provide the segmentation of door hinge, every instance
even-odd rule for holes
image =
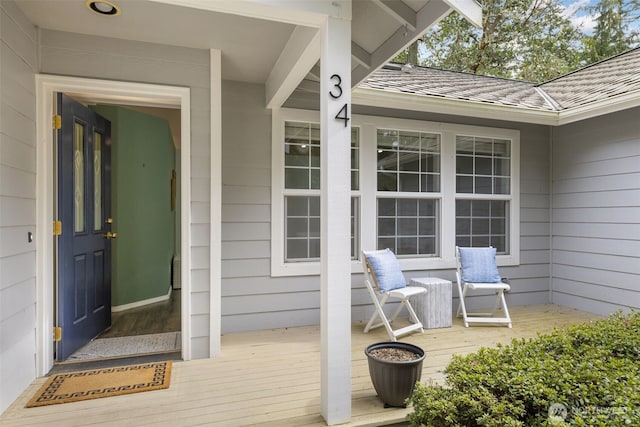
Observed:
[[[61,129],[61,116],[59,115],[54,115],[53,118],[53,122],[52,124],[54,129],[56,130]]]
[[[53,234],[54,236],[58,236],[62,235],[62,221],[57,221],[59,220],[53,222]]]
[[[54,342],[58,342],[61,341],[62,337],[62,328],[58,326],[55,326],[53,332],[54,338]]]

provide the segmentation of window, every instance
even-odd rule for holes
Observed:
[[[285,121],[284,126],[284,233],[285,238],[284,263],[303,262],[317,262],[320,257],[320,157],[321,148],[319,124],[311,122]],[[351,135],[351,188],[356,191],[359,187],[359,129],[352,126]],[[358,198],[355,194],[351,201],[351,257],[356,260],[359,249],[359,219]]]
[[[318,259],[320,254],[320,134],[319,125],[311,123],[286,122],[284,138],[284,186],[286,190],[305,190],[300,196],[293,192],[287,192],[284,198],[285,210],[285,229],[286,243],[285,260],[288,262]]]
[[[320,259],[320,196],[286,196],[285,201],[286,223],[286,261]]]
[[[285,122],[285,129],[284,153],[285,161],[285,189],[320,189],[320,130],[318,124],[308,123]]]
[[[368,116],[352,115],[351,160],[351,242],[352,272],[362,272],[359,256],[361,249],[391,248],[397,255],[403,270],[455,269],[455,246],[493,246],[497,248],[499,265],[519,264],[519,131],[513,130]],[[321,144],[318,112],[282,109],[273,116],[272,211],[272,275],[314,275],[320,272],[320,198]]]
[[[377,129],[377,185],[378,191],[410,192],[438,192],[440,188],[440,135],[415,132],[410,132],[382,129]]]
[[[508,216],[511,197],[511,140],[457,135],[456,143],[456,246],[495,246],[498,254],[509,254],[509,223]]]
[[[377,249],[390,248],[398,256],[436,256],[438,252],[439,231],[440,153],[440,134],[386,129],[378,129],[376,134],[377,150]]]
[[[496,248],[498,254],[504,254],[508,253],[508,202],[500,200],[478,200],[458,199],[456,202],[456,245],[464,247],[481,247],[492,246]]]
[[[390,248],[400,257],[407,255],[433,256],[437,254],[438,232],[438,201],[430,199],[404,198],[377,198],[377,219],[378,223],[377,234],[377,245],[378,249]]]

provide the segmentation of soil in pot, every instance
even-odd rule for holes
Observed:
[[[371,379],[378,396],[384,403],[386,407],[406,407],[405,401],[412,393],[416,383],[421,378],[422,364],[426,354],[421,348],[408,343],[394,342],[383,342],[370,345],[366,348],[365,353],[367,355]]]
[[[419,359],[420,355],[412,351],[407,350],[399,348],[383,347],[371,350],[369,354],[373,357],[379,359],[390,361],[411,361]]]

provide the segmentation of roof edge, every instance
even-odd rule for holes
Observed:
[[[635,91],[623,94],[610,98],[563,110],[559,112],[559,116],[558,125],[563,125],[616,112],[632,108],[640,107],[640,89]]]
[[[608,99],[569,109],[550,111],[524,107],[491,104],[484,102],[456,99],[450,99],[437,96],[389,92],[380,89],[358,88],[352,91],[352,104],[376,107],[445,114],[488,119],[554,126],[558,126],[608,114],[631,108],[640,107],[640,90],[621,95]]]
[[[640,46],[629,49],[625,51],[607,58],[605,58],[597,62],[590,64],[567,73],[549,80],[540,83],[536,83],[536,87],[540,87],[552,82],[559,80],[561,80],[566,77],[583,71],[593,67],[630,53],[636,50],[640,50]]]
[[[389,92],[384,90],[367,88],[358,88],[352,90],[352,104],[376,107],[446,114],[471,117],[536,124],[550,125],[554,126],[558,124],[558,112],[524,107],[500,105],[477,101],[444,98],[439,96]]]

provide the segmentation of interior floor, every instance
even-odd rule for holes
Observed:
[[[100,338],[107,338],[138,335],[154,334],[168,332],[176,332],[181,330],[181,294],[180,290],[173,290],[168,300],[125,311],[112,313],[112,327],[97,337]]]

